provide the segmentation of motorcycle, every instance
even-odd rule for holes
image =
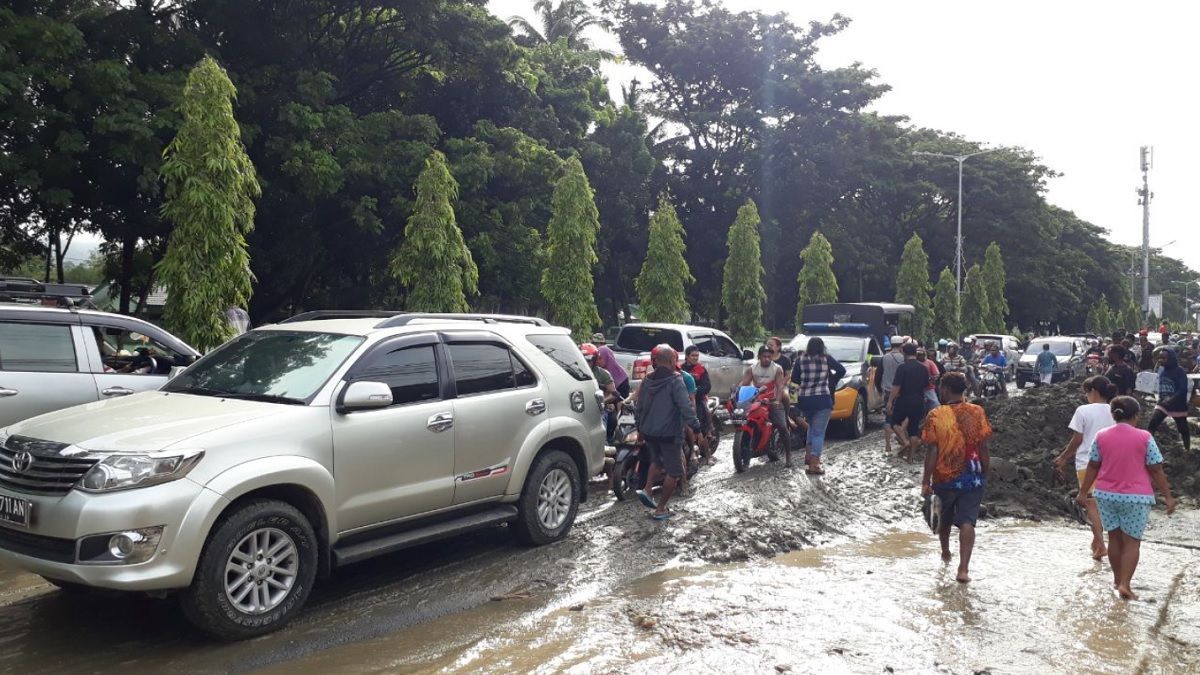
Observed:
[[[1092,353],[1088,353],[1086,361],[1086,371],[1088,376],[1098,375],[1104,371],[1100,354]]]
[[[712,452],[715,452],[720,442],[722,421],[718,416],[717,411],[721,409],[718,401],[715,396],[709,396],[706,401],[706,405],[708,414],[708,427],[705,434]]]
[[[980,381],[979,385],[984,398],[994,398],[1004,394],[1004,385],[1001,380],[1001,376],[1002,368],[994,365],[984,365],[980,367],[979,375]]]
[[[645,454],[645,447],[637,428],[634,403],[630,399],[621,403],[614,436],[615,460],[613,471],[613,493],[620,502],[635,498],[638,491],[646,488],[650,464]],[[690,481],[698,471],[699,463],[689,448],[681,447],[685,460],[686,479]],[[661,477],[652,487],[661,486]]]
[[[770,462],[778,461],[782,456],[779,434],[770,420],[769,407],[775,396],[768,392],[759,393],[752,398],[742,399],[735,390],[726,405],[730,413],[730,422],[734,433],[732,448],[735,469],[739,474],[745,471],[753,458],[767,456]]]

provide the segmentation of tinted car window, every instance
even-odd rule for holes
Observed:
[[[513,354],[509,353],[513,367],[515,386],[519,388],[534,386],[537,383],[536,378],[530,369],[518,358]]]
[[[713,335],[716,342],[716,347],[719,354],[726,357],[741,358],[741,351],[733,341],[726,337],[721,335]]]
[[[692,342],[699,350],[703,354],[708,355],[712,355],[719,351],[716,345],[715,339],[710,335],[690,335]]]
[[[44,324],[0,323],[0,369],[10,371],[53,372],[77,372],[77,363],[73,342],[69,326]]]
[[[554,334],[550,335],[527,335],[526,339],[552,360],[573,378],[579,381],[587,381],[593,377],[579,349],[568,335]]]
[[[658,345],[664,343],[668,344],[677,351],[682,351],[684,347],[681,333],[677,330],[660,328],[648,326],[624,326],[618,336],[616,344],[616,348],[621,350],[642,352],[649,351]]]
[[[514,376],[511,357],[508,350],[502,346],[490,344],[450,344],[449,348],[458,396],[466,396],[514,388]]]
[[[393,399],[393,405],[402,405],[437,399],[440,395],[437,372],[435,348],[431,345],[399,348],[374,355],[363,370],[355,374],[355,380],[368,380],[386,383],[391,388]]]

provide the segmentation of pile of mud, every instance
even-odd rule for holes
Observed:
[[[1037,519],[1065,516],[1078,517],[1074,502],[1078,487],[1071,463],[1065,483],[1055,484],[1052,460],[1065,448],[1073,433],[1067,428],[1076,407],[1086,402],[1081,390],[1081,378],[1069,382],[1030,389],[1017,396],[982,402],[996,434],[989,443],[992,462],[986,503],[989,516],[1007,516]],[[1165,458],[1164,466],[1175,495],[1195,498],[1200,497],[1200,450],[1185,452],[1174,425],[1167,421],[1154,436]],[[1153,411],[1153,401],[1142,400],[1140,426],[1145,428]]]

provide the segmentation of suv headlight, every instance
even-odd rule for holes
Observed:
[[[204,454],[204,450],[186,450],[139,454],[116,454],[106,457],[95,465],[79,482],[78,489],[89,492],[101,492],[140,488],[167,482],[183,477],[197,464]]]

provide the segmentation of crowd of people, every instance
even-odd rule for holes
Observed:
[[[1081,388],[1086,400],[1067,423],[1072,438],[1054,461],[1061,477],[1072,464],[1080,487],[1077,500],[1092,527],[1091,557],[1111,563],[1114,590],[1123,598],[1136,599],[1130,582],[1138,564],[1141,540],[1157,490],[1165,499],[1168,515],[1177,507],[1162,466],[1163,456],[1152,435],[1168,418],[1174,422],[1185,450],[1191,447],[1187,417],[1194,388],[1186,374],[1200,371],[1200,339],[1194,334],[1171,334],[1163,324],[1160,345],[1150,342],[1148,329],[1132,335],[1123,331],[1088,341],[1089,373]],[[989,472],[988,440],[993,432],[984,408],[967,400],[968,394],[980,392],[980,369],[1008,370],[1008,357],[998,344],[965,340],[962,347],[946,339],[926,346],[908,337],[885,338],[886,354],[870,359],[885,405],[885,450],[890,456],[894,439],[900,457],[913,462],[924,445],[921,489],[947,564],[954,558],[949,539],[954,528],[959,528],[957,580],[967,584],[978,519]],[[657,500],[648,489],[637,492],[656,520],[674,516],[666,506],[685,474],[681,444],[700,443],[708,463],[713,449],[703,442],[706,427],[712,424],[706,403],[712,387],[694,346],[679,364],[677,351],[663,344],[652,351],[653,371],[630,393],[629,378],[606,347],[602,333],[580,347],[610,402],[633,399],[654,477],[664,476]],[[759,349],[756,360],[745,369],[741,383],[767,401],[771,423],[778,431],[785,464],[791,467],[794,449],[803,447],[807,474],[822,476],[821,457],[838,381],[846,375],[846,368],[829,354],[821,337],[810,338],[803,351],[789,355],[779,338],[772,337]],[[1158,396],[1146,430],[1136,427],[1142,404],[1134,396],[1145,373],[1152,373],[1152,392]],[[1034,357],[1038,385],[1051,384],[1058,363],[1048,344]]]

